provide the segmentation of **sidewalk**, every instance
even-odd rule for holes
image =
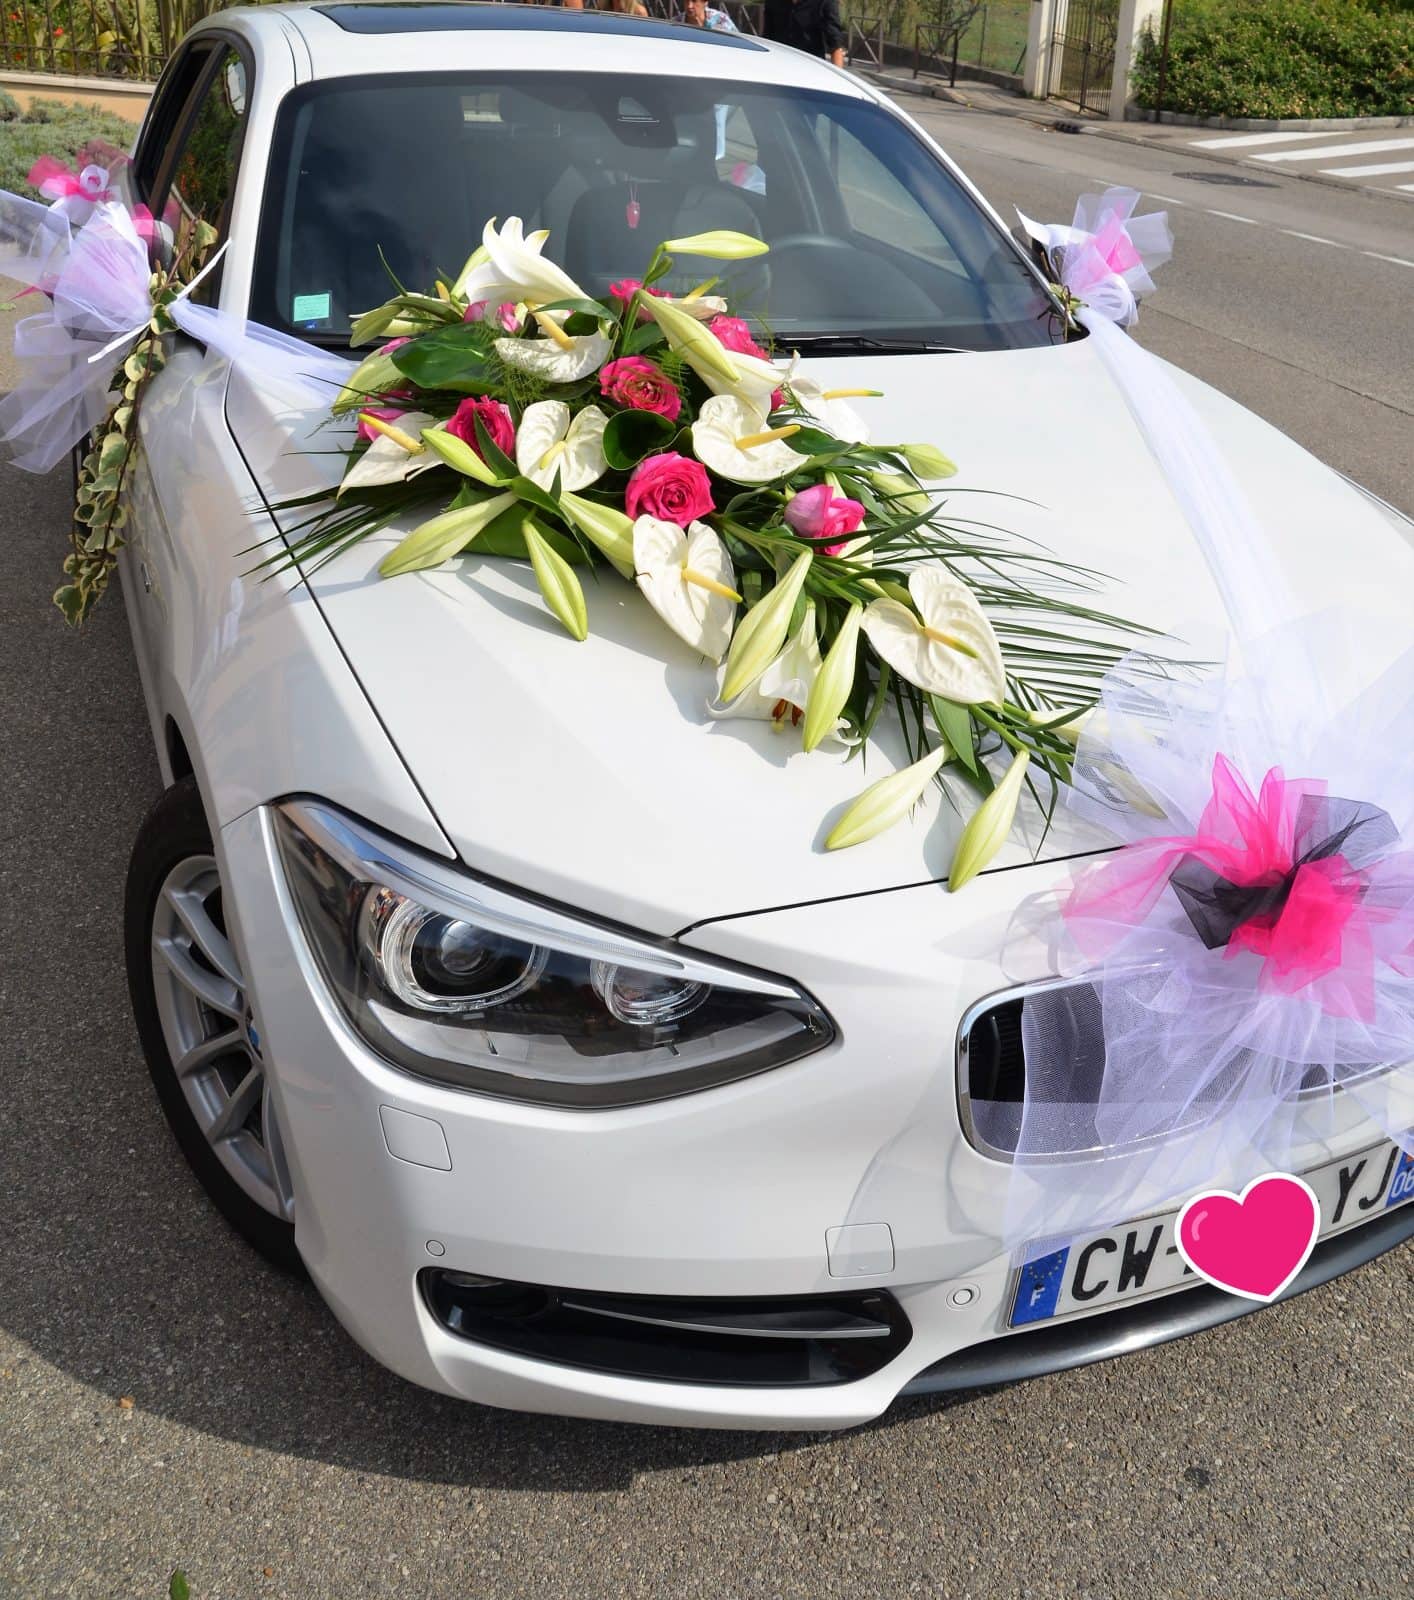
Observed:
[[[959,109],[1006,116],[1058,131],[1171,151],[1175,157],[1216,162],[1257,172],[1408,201],[1414,201],[1414,128],[1287,131],[1259,133],[1229,132],[1201,126],[1111,121],[1053,101],[1033,100],[993,85],[960,78],[954,88],[941,76],[922,74],[915,80],[906,70],[862,69],[858,75],[890,95],[919,95]],[[1307,165],[1330,161],[1333,166]]]

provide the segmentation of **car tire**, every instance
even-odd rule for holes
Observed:
[[[201,1185],[227,1221],[266,1259],[289,1272],[305,1274],[295,1243],[293,1193],[256,1028],[234,945],[226,936],[219,868],[196,780],[187,775],[164,792],[140,828],[130,859],[125,898],[125,945],[130,996],[138,1033],[157,1095],[173,1135]]]

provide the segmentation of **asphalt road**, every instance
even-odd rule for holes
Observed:
[[[172,1567],[184,1569],[196,1600],[407,1596],[595,1600],[599,1597],[1104,1597],[1380,1597],[1406,1593],[1413,1549],[1408,1468],[1414,1387],[1408,1336],[1414,1256],[1408,1248],[1318,1292],[1177,1345],[1010,1389],[900,1406],[876,1425],[839,1437],[665,1431],[496,1413],[440,1399],[392,1378],[351,1345],[311,1290],[264,1267],[208,1208],[164,1129],[135,1044],[125,993],[119,920],[127,847],[158,783],[118,597],[75,637],[49,607],[65,528],[66,474],[40,481],[0,468],[0,699],[7,794],[0,820],[0,1208],[0,1595],[128,1599],[163,1596]],[[1144,339],[1285,427],[1326,459],[1413,511],[1414,269],[1359,254],[1412,257],[1408,206],[1287,182],[1278,191],[1208,190],[1150,152],[965,113],[928,111],[928,119],[993,197],[1045,218],[1065,217],[1085,179],[1129,180],[1178,199],[1179,252],[1141,326]],[[1306,248],[1282,228],[1341,240]]]

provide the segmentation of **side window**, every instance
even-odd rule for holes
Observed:
[[[222,46],[188,123],[181,148],[171,170],[169,202],[175,204],[181,224],[189,224],[200,219],[221,230],[235,185],[247,104],[246,67],[234,47]]]
[[[135,180],[138,199],[147,202],[152,198],[173,141],[180,130],[183,112],[210,60],[212,46],[209,42],[195,41],[169,63],[156,90],[148,116],[145,120],[135,158]]]

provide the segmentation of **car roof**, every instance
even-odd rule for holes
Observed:
[[[706,78],[789,85],[871,100],[878,98],[856,79],[824,61],[774,42],[605,11],[568,10],[555,6],[511,4],[501,0],[314,0],[310,3],[240,7],[211,15],[199,28],[224,27],[245,36],[258,49],[286,50],[291,28],[302,37],[314,79],[369,73],[472,70],[566,70]]]

